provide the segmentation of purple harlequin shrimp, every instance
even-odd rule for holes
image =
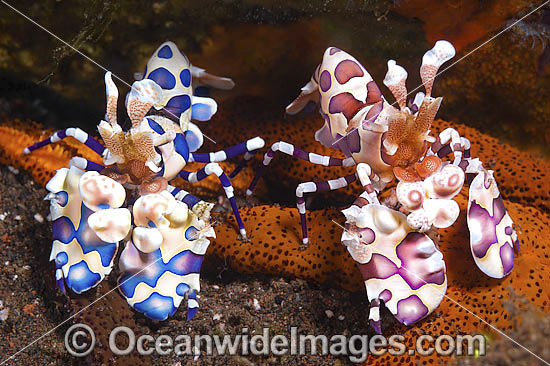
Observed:
[[[263,163],[246,192],[250,195],[277,151],[315,164],[327,166],[356,166],[356,173],[327,181],[300,183],[296,190],[297,203],[302,225],[303,243],[309,243],[304,194],[340,189],[359,179],[364,191],[349,209],[344,211],[347,222],[343,240],[359,265],[367,286],[367,293],[374,307],[383,300],[400,322],[408,324],[430,314],[437,306],[445,293],[445,267],[438,250],[424,233],[431,228],[445,228],[451,226],[460,214],[459,206],[453,199],[460,191],[465,181],[471,181],[467,220],[470,231],[472,252],[477,265],[488,276],[501,279],[513,269],[514,247],[519,250],[519,245],[513,224],[503,205],[491,171],[485,169],[479,159],[470,157],[470,141],[450,127],[435,137],[430,136],[431,125],[443,99],[431,97],[433,83],[440,67],[455,55],[455,48],[448,41],[439,41],[423,56],[420,74],[425,90],[409,100],[406,85],[407,71],[393,60],[388,60],[388,71],[383,82],[395,97],[398,108],[387,102],[376,83],[364,67],[349,54],[335,47],[328,48],[309,82],[302,88],[301,93],[285,110],[290,114],[296,114],[312,103],[317,103],[325,125],[315,133],[315,139],[325,146],[339,149],[347,158],[341,159],[307,152],[282,141],[274,143],[264,156]],[[392,206],[405,214],[397,220],[407,227],[400,235],[387,237],[382,241],[369,241],[384,232],[384,224],[360,221],[364,209],[374,216],[389,217],[378,199],[378,194],[395,178],[398,182]],[[405,248],[409,258],[426,258],[425,265],[407,267],[399,255],[399,248]],[[438,290],[420,293],[407,276],[415,276]],[[405,305],[414,294],[416,312],[410,307],[400,309],[396,303]],[[377,314],[375,309],[370,319],[378,331]],[[389,260],[369,262],[371,257],[381,255]],[[359,261],[353,252],[369,253]],[[351,236],[360,238],[354,241],[353,251],[349,245]],[[438,273],[434,278],[429,267]],[[405,275],[402,268],[407,268],[409,274]]]
[[[235,199],[231,182],[217,162],[244,155],[233,176],[238,172],[265,142],[258,137],[220,151],[208,153],[196,153],[203,141],[203,134],[191,120],[207,121],[217,110],[216,102],[211,98],[192,95],[193,83],[229,89],[234,85],[231,79],[214,76],[199,68],[192,67],[187,58],[172,42],[166,42],[157,49],[149,61],[143,78],[133,83],[126,99],[126,109],[132,125],[126,132],[117,122],[118,89],[112,80],[110,71],[105,74],[107,104],[105,119],[99,123],[98,130],[105,147],[79,128],[71,128],[57,132],[49,138],[24,149],[25,154],[68,137],[74,137],[102,157],[103,165],[78,157],[71,158],[68,169],[61,169],[47,185],[53,222],[53,243],[51,260],[55,260],[57,284],[64,291],[68,288],[79,294],[98,285],[111,271],[120,240],[125,242],[120,264],[122,275],[120,286],[122,294],[133,308],[154,319],[162,320],[174,314],[183,298],[187,295],[190,319],[198,308],[195,292],[199,290],[199,275],[203,257],[210,242],[208,238],[216,236],[210,224],[210,212],[212,205],[168,183],[177,176],[191,182],[197,182],[213,174],[218,177],[231,204],[242,237],[246,240],[246,234]],[[208,163],[198,171],[184,170],[188,162]]]

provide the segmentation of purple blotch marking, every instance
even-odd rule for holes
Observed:
[[[367,84],[367,98],[366,102],[368,105],[376,103],[382,100],[381,95],[382,95],[380,90],[376,83],[377,82],[371,81]]]
[[[365,281],[372,278],[385,279],[390,277],[397,273],[398,269],[394,262],[382,255],[375,252],[372,256],[370,261],[364,264],[357,264],[360,271]]]
[[[354,61],[350,60],[343,60],[336,66],[335,71],[335,77],[338,82],[342,85],[346,83],[351,79],[355,77],[360,77],[364,76],[364,73],[360,66]]]
[[[468,215],[469,219],[479,221],[479,227],[481,230],[481,239],[476,243],[472,243],[472,247],[474,255],[479,258],[483,258],[486,254],[490,246],[498,241],[496,230],[496,226],[500,223],[506,212],[503,201],[500,195],[497,198],[493,199],[493,217],[491,217],[488,211],[482,207],[474,200],[472,201]]]
[[[361,238],[361,242],[364,244],[369,244],[373,243],[376,237],[375,233],[372,229],[368,228],[361,228],[358,230]]]
[[[334,54],[341,51],[341,50],[335,47],[331,47],[329,51],[329,55],[333,55]]]
[[[408,106],[412,113],[414,114],[418,112],[419,108],[419,106],[414,103],[414,98],[410,98],[408,102]]]
[[[348,134],[346,138],[346,142],[351,153],[356,153],[360,152],[361,148],[361,142],[359,132],[356,128],[350,133]]]
[[[372,108],[368,111],[364,121],[363,120],[362,125],[363,129],[367,129],[366,128],[369,124],[374,122],[377,119],[381,112],[383,108],[383,102],[381,101],[371,107]]]
[[[320,86],[322,91],[325,92],[329,90],[331,86],[331,77],[330,73],[326,70],[325,70],[321,73],[320,78]]]
[[[379,298],[385,302],[391,300],[392,296],[392,294],[390,290],[386,289],[380,293]]]
[[[512,270],[514,265],[514,254],[513,249],[510,243],[506,242],[500,249],[500,256],[503,267],[504,276],[505,275],[509,274]]]
[[[417,295],[411,295],[409,298],[399,301],[397,307],[397,312],[395,315],[398,320],[405,325],[409,325],[425,317],[428,313],[428,309]]]
[[[426,261],[431,259],[427,259],[423,252],[418,251],[417,247],[420,243],[429,239],[423,234],[415,232],[410,232],[405,238],[397,247],[396,250],[397,256],[402,260],[402,268],[398,271],[402,277],[409,285],[413,289],[418,289],[427,283],[431,283],[439,285],[443,284],[445,280],[445,276],[444,267],[439,271],[431,273],[427,270]]]
[[[343,113],[347,120],[351,120],[354,115],[363,107],[364,107],[364,103],[354,98],[352,94],[347,92],[342,93],[332,97],[329,103],[329,112],[332,114],[339,113]]]

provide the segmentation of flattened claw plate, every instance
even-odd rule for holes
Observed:
[[[88,219],[95,212],[84,203],[79,190],[79,184],[85,172],[73,167],[69,169],[65,168],[58,170],[56,175],[49,181],[46,187],[50,193],[47,197],[51,200],[50,208],[53,224],[53,242],[50,260],[54,260],[56,264],[56,277],[57,283],[61,290],[65,292],[65,285],[73,291],[79,294],[96,286],[111,272],[114,258],[118,248],[118,242],[104,242],[89,225]]]
[[[429,315],[440,303],[446,292],[447,282],[443,257],[431,239],[424,234],[412,231],[407,224],[405,215],[381,205],[369,204],[361,208],[354,206],[344,211],[347,229],[341,239],[356,262],[365,282],[368,297],[371,304],[369,319],[374,329],[380,333],[379,303],[382,299],[386,306],[399,322],[409,325]]]
[[[494,178],[491,171],[480,171],[470,185],[467,221],[470,233],[470,244],[473,257],[478,267],[487,275],[494,278],[502,278],[512,271],[514,263],[514,246],[519,253],[519,241],[511,218],[507,212]]]
[[[186,295],[188,299],[188,319],[195,314],[198,307],[195,292],[200,290],[200,271],[204,255],[210,243],[208,237],[215,237],[214,232],[209,223],[201,219],[182,202],[178,201],[166,190],[159,194],[150,194],[139,198],[134,205],[134,222],[140,230],[134,230],[132,240],[128,242],[121,255],[119,264],[122,275],[119,280],[121,292],[129,304],[136,310],[155,320],[164,320],[173,315]]]

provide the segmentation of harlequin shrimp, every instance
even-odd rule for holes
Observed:
[[[467,216],[472,254],[478,267],[489,277],[502,278],[513,269],[514,247],[519,251],[519,245],[512,221],[506,210],[491,171],[485,169],[480,161],[470,157],[470,142],[452,128],[442,131],[436,139],[428,134],[442,99],[431,97],[433,83],[440,66],[455,55],[455,48],[448,41],[439,41],[423,56],[420,74],[426,93],[418,92],[413,100],[407,101],[406,70],[393,60],[388,61],[388,70],[384,82],[394,96],[399,108],[388,103],[367,70],[351,55],[332,46],[326,50],[322,61],[298,97],[285,110],[290,114],[296,114],[312,102],[320,104],[320,112],[325,122],[315,135],[316,140],[326,146],[339,149],[347,158],[341,159],[307,152],[282,141],[274,143],[264,157],[263,163],[249,187],[249,195],[277,151],[316,164],[327,166],[356,166],[356,173],[329,181],[301,183],[296,189],[297,205],[301,219],[304,244],[308,242],[304,194],[340,189],[359,179],[364,191],[349,209],[343,210],[347,224],[341,240],[357,263],[364,280],[371,305],[369,319],[375,330],[380,331],[379,306],[382,301],[401,323],[410,324],[428,315],[438,306],[446,291],[445,265],[441,253],[425,232],[432,228],[447,228],[455,222],[460,212],[458,205],[453,199],[460,191],[466,178],[470,181],[469,202]],[[399,212],[380,204],[378,194],[395,178],[398,182],[395,195]],[[453,161],[441,160],[452,154]]]
[[[172,42],[166,42],[157,49],[149,61],[142,80],[134,82],[126,99],[126,108],[132,127],[125,132],[117,121],[118,90],[108,71],[105,75],[107,103],[105,120],[99,123],[98,130],[105,147],[79,128],[70,128],[56,132],[53,136],[26,148],[23,153],[28,154],[37,149],[68,137],[76,138],[103,158],[103,165],[77,157],[72,158],[68,168],[60,169],[47,185],[53,224],[53,244],[51,258],[57,264],[56,276],[59,287],[64,291],[68,288],[78,294],[96,287],[111,270],[120,240],[127,242],[120,259],[121,278],[120,290],[133,308],[154,319],[163,320],[175,312],[186,294],[188,299],[189,319],[196,313],[197,304],[195,292],[199,290],[199,274],[203,256],[209,244],[208,238],[216,236],[210,225],[210,211],[213,205],[205,202],[186,192],[168,184],[169,180],[180,177],[190,182],[197,182],[212,174],[218,177],[231,204],[242,237],[246,239],[246,234],[235,200],[231,183],[218,162],[244,154],[240,167],[264,144],[262,139],[256,138],[221,151],[209,153],[195,153],[203,141],[203,133],[190,119],[206,121],[216,112],[217,106],[213,99],[191,95],[192,69],[189,61]],[[233,81],[205,73],[203,69],[195,68],[200,80],[206,78],[210,86],[228,86]],[[185,170],[186,163],[194,161],[207,163],[205,167],[195,172]]]

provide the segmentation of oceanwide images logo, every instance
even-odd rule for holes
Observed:
[[[364,362],[369,355],[381,356],[387,353],[393,356],[399,356],[405,354],[427,356],[435,354],[446,356],[453,355],[485,355],[485,337],[481,335],[469,335],[452,337],[448,335],[433,336],[429,335],[421,335],[416,340],[414,349],[407,349],[403,335],[394,335],[387,337],[380,335],[369,336],[365,335],[334,335],[330,337],[325,335],[300,335],[296,327],[290,328],[290,335],[271,335],[269,328],[264,328],[261,334],[249,333],[249,328],[242,328],[240,335],[178,335],[174,337],[167,335],[154,336],[147,334],[136,336],[132,329],[121,325],[111,331],[108,342],[109,348],[115,355],[124,356],[135,352],[140,355],[149,356],[154,354],[165,355],[172,353],[179,356],[192,356],[196,359],[202,355],[210,356],[215,355],[273,355],[277,356],[288,355],[327,355],[348,357],[353,362]],[[96,338],[93,331],[88,325],[80,323],[70,327],[65,334],[65,346],[70,354],[77,357],[84,357],[92,351],[96,343]]]

